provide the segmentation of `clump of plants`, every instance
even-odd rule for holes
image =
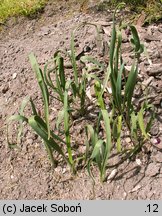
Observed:
[[[69,54],[69,58],[72,66],[73,75],[70,80],[66,74],[63,54],[59,50],[55,53],[52,60],[45,65],[43,71],[39,66],[33,52],[29,56],[30,61],[41,91],[43,104],[44,108],[41,115],[37,108],[37,105],[31,97],[24,100],[18,115],[14,115],[9,118],[7,122],[18,121],[20,125],[18,135],[18,140],[22,134],[22,126],[24,122],[28,124],[38,136],[42,138],[53,168],[57,166],[57,158],[54,156],[56,151],[70,167],[74,174],[77,170],[77,164],[78,160],[82,159],[87,167],[90,176],[93,177],[91,170],[92,163],[98,166],[101,181],[106,180],[106,169],[111,151],[114,146],[119,153],[123,154],[126,152],[129,157],[136,153],[138,149],[142,146],[145,140],[149,138],[149,132],[153,116],[148,122],[144,123],[144,113],[151,108],[146,102],[142,105],[140,109],[136,108],[132,101],[135,87],[137,82],[138,70],[138,65],[140,56],[144,51],[144,47],[141,43],[136,29],[133,25],[129,26],[132,37],[130,42],[134,50],[134,58],[131,69],[128,75],[126,73],[125,63],[123,58],[121,49],[122,41],[122,33],[121,35],[122,26],[117,27],[115,19],[116,10],[124,5],[119,4],[114,13],[112,31],[109,52],[109,64],[105,67],[99,62],[89,56],[83,56],[82,61],[87,60],[100,68],[104,69],[104,78],[100,79],[95,75],[90,73],[86,66],[79,74],[75,52],[74,35],[76,30],[72,33],[71,40],[71,50]],[[87,124],[85,128],[85,134],[87,138],[85,141],[86,149],[82,157],[76,155],[72,144],[70,128],[75,120],[77,111],[77,119],[87,115],[86,100],[86,93],[89,83],[89,79],[93,79],[96,101],[94,105],[100,109],[96,118],[95,124]],[[62,104],[56,120],[56,129],[51,131],[51,123],[49,119],[51,100],[58,100]],[[121,134],[126,128],[129,132],[129,135],[134,146],[122,147]],[[29,117],[24,114],[25,108],[28,102],[30,103],[32,112]],[[111,82],[111,93],[107,91],[107,83]],[[109,104],[105,104],[105,96],[109,97]],[[103,137],[100,132],[102,130],[105,135]]]
[[[133,21],[138,19],[139,15],[141,15],[141,13],[144,13],[145,15],[145,23],[150,23],[162,19],[162,12],[161,14],[162,8],[162,1],[160,0],[115,0],[107,1],[105,0],[98,4],[98,10],[101,11],[105,11],[115,7],[117,7],[115,6],[121,2],[124,2],[129,9],[130,10],[133,12],[132,16],[128,15]]]
[[[22,1],[14,0],[1,0],[0,3],[0,23],[2,23],[6,21],[9,17],[21,15],[27,16],[31,16],[31,15],[35,14],[43,9],[47,1],[48,0],[20,0]]]

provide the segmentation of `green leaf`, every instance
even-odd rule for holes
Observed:
[[[98,139],[92,126],[91,125],[87,125],[86,128],[86,133],[88,138],[88,132],[90,136],[90,139],[92,143],[93,149],[95,145],[98,140]]]
[[[87,166],[88,173],[90,178],[92,179],[94,185],[95,183],[95,181],[94,176],[91,170],[91,167],[92,159],[88,161]]]
[[[135,65],[135,61],[132,65],[132,67],[130,72],[128,76],[128,79],[126,83],[125,90],[125,99],[127,102],[128,110],[132,109],[131,108],[131,103],[133,95],[136,82],[137,78],[138,71],[138,67],[136,66]]]
[[[118,152],[121,152],[121,135],[122,121],[122,115],[121,115],[119,116],[118,117],[117,131],[117,148]]]
[[[70,127],[69,123],[70,125],[69,121],[70,121],[69,117],[69,113],[68,110],[69,112],[68,99],[68,94],[66,90],[64,93],[64,126],[65,134],[67,149],[68,153],[68,157],[71,164],[73,164],[72,152],[71,147],[70,132]]]
[[[108,158],[110,154],[112,144],[111,143],[111,134],[110,121],[109,116],[107,110],[102,110],[102,112],[101,110],[105,126],[106,134],[106,144],[104,152],[104,156],[103,159],[102,164],[101,179],[104,180],[105,178],[105,171],[107,163]]]
[[[31,97],[30,99],[31,106],[33,114],[34,115],[38,115],[35,105]]]
[[[96,81],[94,85],[95,92],[97,99],[99,105],[101,109],[105,109],[105,106],[103,98],[101,94],[102,88],[101,87],[101,83],[97,81]]]
[[[38,123],[39,121],[39,124],[42,129],[43,130],[47,131],[47,125],[41,117],[37,116],[35,116],[35,118],[37,121]],[[50,130],[51,137],[55,140],[59,141],[61,143],[66,144],[65,141],[64,141],[58,136],[51,131]]]
[[[48,131],[45,129],[47,129],[47,125],[45,128],[44,122],[42,125],[43,120],[39,117],[37,116],[33,116],[29,118],[28,121],[29,124],[36,133],[44,140],[45,144],[52,148],[56,151],[61,155],[62,155],[65,160],[68,164],[70,164],[65,155],[60,147],[55,141],[52,137],[48,138]]]
[[[59,57],[58,60],[58,68],[59,74],[61,85],[61,86],[63,89],[64,90],[65,90],[65,86],[66,82],[65,79],[64,64],[64,59],[61,57]]]
[[[100,154],[102,146],[104,142],[104,141],[100,139],[101,140],[98,140],[95,144],[92,154],[90,158],[91,159],[93,160],[94,159]]]
[[[150,130],[154,121],[155,117],[155,112],[152,112],[149,120],[146,127],[146,133],[149,133]]]
[[[99,82],[100,84],[101,82],[101,80],[94,74],[88,74],[86,73],[85,75],[87,79],[90,78],[91,78]]]
[[[29,59],[31,63],[33,71],[36,73],[37,80],[41,90],[43,98],[44,104],[44,110],[45,120],[47,124],[48,134],[48,139],[50,139],[50,131],[49,114],[49,95],[47,87],[45,83],[43,75],[41,69],[40,69],[36,59],[33,53],[32,52],[29,56]]]
[[[134,110],[131,114],[131,136],[135,138],[137,141],[137,123],[138,117],[136,116]]]
[[[105,142],[101,140],[98,140],[98,137],[96,133],[91,125],[87,125],[86,127],[87,143],[91,142],[93,151],[92,152],[92,153],[89,160],[88,159],[87,169],[90,177],[91,177],[94,183],[94,178],[93,174],[91,170],[91,164],[94,159],[97,163],[99,169],[101,172],[101,162],[102,164],[101,156],[101,152],[102,144]],[[85,149],[88,150],[90,149],[90,145],[88,143],[87,147],[89,149]],[[88,156],[88,153],[87,154]]]
[[[49,144],[44,141],[44,144],[46,148],[47,152],[48,155],[51,162],[52,167],[55,168],[56,168],[57,164],[57,162],[54,158],[53,154],[53,150],[52,150],[51,146],[47,145]]]
[[[149,138],[146,132],[144,121],[144,116],[143,118],[144,110],[142,106],[138,114],[138,121],[140,129],[142,133],[146,140],[147,139]]]
[[[114,58],[115,56],[114,65],[114,79],[117,80],[118,75],[118,71],[119,61],[120,53],[122,41],[122,35],[120,31],[118,31],[117,38],[117,46],[115,50],[115,52],[114,56],[115,54]]]
[[[25,117],[21,115],[13,115],[7,119],[7,142],[9,147],[12,148],[17,147],[17,145],[18,142],[19,144],[21,133],[22,135],[22,126],[23,122],[24,122],[28,123],[28,119]],[[9,135],[10,133],[9,126],[11,126],[11,122],[13,121],[19,121],[20,125],[18,133],[17,138],[17,143],[15,143],[11,143],[9,140]],[[22,109],[23,107],[23,106],[26,104],[23,104]],[[21,113],[23,113],[22,111]]]
[[[59,111],[57,120],[56,125],[57,130],[59,130],[59,126],[64,118],[64,109]]]
[[[28,119],[26,117],[19,115],[13,115],[7,119],[7,123],[9,124],[9,122],[14,121],[20,121],[24,122],[24,121],[28,123]]]
[[[57,67],[56,65],[53,69],[48,69],[48,67],[49,63],[52,63],[50,62],[47,62],[44,67],[44,79],[47,85],[53,89],[55,91],[57,91],[57,89],[53,84],[51,77],[51,75],[50,74],[55,72]]]
[[[88,62],[87,61],[92,63],[98,66],[99,69],[104,70],[104,64],[101,63],[92,57],[90,56],[83,56],[79,59],[84,63]]]
[[[19,112],[22,117],[24,114],[24,110],[27,105],[28,101],[29,103],[30,97],[29,98],[28,96],[24,98],[21,105],[20,110]],[[17,143],[20,143],[22,133],[23,129],[23,122],[21,119],[19,122],[19,126],[17,138]]]
[[[124,68],[124,64],[123,62],[120,68],[120,70],[117,77],[116,92],[116,98],[117,104],[119,109],[121,110],[122,100],[121,88],[122,80],[122,75]]]
[[[138,52],[139,51],[141,47],[140,46],[140,41],[137,30],[136,30],[135,26],[132,26],[131,24],[130,28],[132,32],[133,38],[133,40],[132,41],[135,47],[135,52]]]
[[[112,76],[114,75],[113,72],[113,65],[114,55],[116,40],[116,31],[115,22],[113,22],[112,34],[111,35],[110,50],[110,65]]]
[[[111,73],[110,64],[107,68],[106,75],[105,73],[103,84],[103,88],[101,92],[101,96],[102,96],[104,92],[106,87],[107,87],[107,84]]]
[[[118,133],[117,132],[117,123],[118,117],[116,117],[113,121],[112,134],[114,140],[117,140]]]
[[[86,127],[86,131],[87,139],[88,137],[90,144],[91,142],[92,148],[93,149],[94,149],[96,144],[98,141],[98,137],[96,131],[94,131],[93,127],[91,125],[87,125]],[[97,156],[96,154],[95,160],[99,168],[100,171],[101,168],[101,163],[102,163],[101,159],[101,155],[99,153]]]

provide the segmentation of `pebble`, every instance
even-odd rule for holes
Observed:
[[[143,81],[142,86],[142,90],[145,90],[146,86],[147,88],[148,86],[154,79],[153,75],[152,77],[151,75],[148,79]]]
[[[130,143],[131,141],[132,140],[128,137],[125,138],[126,143]]]
[[[162,163],[162,152],[158,151],[154,156],[154,160],[159,163]]]
[[[10,179],[14,179],[14,176],[13,175],[9,176],[12,178]]]
[[[152,126],[150,132],[151,135],[153,136],[157,136],[159,132],[159,124],[157,120]],[[156,143],[155,142],[155,144],[156,144]]]
[[[5,94],[9,89],[9,85],[7,84],[6,83],[2,89],[2,93]]]
[[[147,168],[147,169],[145,173],[146,176],[148,176],[152,177],[158,174],[159,174],[160,170],[160,168],[159,164],[154,163],[150,163]]]
[[[134,90],[134,95],[137,99],[138,98],[142,95],[143,91],[142,93],[142,87],[140,86],[136,86],[136,88]]]
[[[151,76],[155,76],[161,73],[162,73],[162,64],[154,64],[150,66],[147,70],[148,75]]]
[[[116,175],[118,171],[116,170],[118,169],[116,169],[112,170],[112,171],[109,175],[107,179],[108,180],[112,180]]]
[[[105,34],[109,36],[110,38],[111,34],[111,29],[109,28],[104,27],[103,29]]]
[[[90,90],[91,98],[96,96],[94,85],[93,84],[90,88]]]
[[[12,78],[12,79],[16,79],[17,75],[17,73],[13,73]]]
[[[152,145],[153,145],[160,149],[162,148],[161,140],[158,136],[157,138],[151,138],[151,141]]]
[[[138,191],[142,186],[140,185],[136,185],[130,192],[129,190],[129,193],[132,192],[130,193]]]
[[[146,42],[156,41],[160,41],[161,39],[162,38],[151,35],[145,35],[144,38]]]
[[[88,52],[92,50],[91,49],[90,46],[86,45],[85,45],[83,49],[84,52]]]
[[[136,159],[137,166],[138,164],[140,166],[142,163],[140,159]]]
[[[15,53],[18,53],[20,51],[20,47],[18,47],[17,49],[16,47]]]
[[[33,139],[27,139],[27,143],[31,145],[32,143],[33,145]]]

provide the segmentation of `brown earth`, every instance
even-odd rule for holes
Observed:
[[[149,55],[149,61],[143,54],[140,65],[139,82],[145,86],[149,86],[148,91],[149,102],[155,105],[156,111],[156,120],[151,130],[152,142],[147,142],[143,150],[132,159],[127,160],[120,164],[121,156],[113,154],[109,160],[109,166],[107,170],[108,180],[102,184],[99,181],[97,169],[94,166],[94,171],[96,183],[94,189],[92,182],[87,173],[87,169],[81,168],[76,176],[71,175],[68,167],[61,161],[56,169],[52,169],[45,150],[41,141],[29,128],[25,127],[21,144],[16,148],[9,150],[6,139],[6,129],[5,125],[7,117],[18,112],[21,103],[24,97],[28,95],[38,99],[37,107],[41,107],[40,95],[36,80],[28,59],[29,52],[34,52],[41,67],[53,55],[56,50],[61,49],[67,51],[70,49],[70,38],[71,30],[77,26],[82,22],[92,22],[97,24],[100,28],[100,33],[104,41],[102,46],[98,47],[96,39],[96,31],[91,27],[87,27],[77,30],[75,38],[77,53],[87,53],[107,60],[108,44],[105,42],[110,40],[110,36],[112,20],[112,14],[93,13],[92,9],[85,13],[80,11],[80,5],[69,5],[67,0],[59,5],[48,4],[43,13],[36,18],[30,19],[21,18],[9,20],[0,34],[0,141],[0,199],[124,199],[162,199],[162,153],[161,149],[162,135],[162,89],[162,83],[161,79],[162,69],[162,22],[143,27],[139,24],[137,27],[141,39],[144,43]],[[73,130],[72,137],[73,143],[77,142],[79,145],[77,152],[84,149],[84,135],[80,128],[86,123],[82,121],[81,125],[77,124]],[[127,35],[123,31],[123,51],[129,69],[131,63],[132,57]],[[139,86],[136,91],[136,97],[134,101],[138,105],[145,98]],[[159,148],[152,145],[158,138],[160,141]],[[55,104],[54,112],[60,110],[59,104]],[[123,144],[130,143],[129,139],[123,138]],[[111,180],[109,175],[115,173],[114,177]],[[119,14],[118,19],[125,14]],[[55,120],[55,114],[50,118]]]

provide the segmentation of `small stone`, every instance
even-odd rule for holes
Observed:
[[[159,132],[159,123],[156,119],[151,127],[150,132],[150,134],[153,136],[157,136]]]
[[[125,66],[126,71],[129,72],[131,71],[132,66]]]
[[[76,48],[79,47],[79,43],[75,43],[75,45],[74,45]]]
[[[35,148],[39,148],[40,146],[40,144],[38,143],[33,144],[35,145]]]
[[[109,36],[111,36],[111,32],[110,28],[108,28],[104,27],[103,29],[105,34]]]
[[[159,144],[160,146],[161,142],[160,138],[156,137],[158,138],[151,138],[151,142],[153,145],[158,147]]]
[[[129,190],[129,194],[131,192],[135,192],[139,190],[142,186],[140,185],[136,185],[130,192]]]
[[[48,27],[44,27],[40,30],[42,31],[42,35],[46,35],[50,34],[51,31],[50,30]]]
[[[82,47],[77,51],[76,56],[76,60],[79,60],[82,55],[83,57],[84,51],[84,47]]]
[[[107,90],[109,94],[112,94],[112,88],[111,87],[107,87]]]
[[[12,79],[16,79],[17,75],[17,73],[13,73],[12,78]]]
[[[4,84],[6,85],[2,88],[2,93],[5,94],[9,89],[9,85],[8,84]]]
[[[64,41],[60,41],[60,46],[63,46],[64,45]]]
[[[65,174],[67,170],[65,169],[67,168],[63,168],[62,170],[62,174]]]
[[[20,51],[20,47],[18,47],[15,51],[15,53],[18,53]]]
[[[95,97],[96,95],[94,85],[93,85],[90,87],[90,91],[91,97]]]
[[[125,191],[123,194],[123,196],[122,200],[124,200],[126,198],[127,194]]]
[[[92,100],[91,89],[92,88],[87,88],[86,90],[86,94],[90,101]]]
[[[33,139],[28,139],[27,142],[30,146],[31,145],[33,144]]]
[[[150,55],[151,59],[157,59],[161,58],[161,53],[158,49],[157,51],[152,52],[151,57]]]
[[[63,172],[62,171],[62,168],[59,166],[55,168],[55,171],[59,173]]]
[[[85,45],[83,50],[84,52],[88,52],[92,50],[91,49],[88,45]]]
[[[162,153],[158,151],[156,154],[155,156],[154,154],[154,160],[159,163],[162,163]]]
[[[144,38],[146,42],[156,41],[160,41],[161,39],[162,38],[151,35],[145,35]]]
[[[147,70],[148,75],[151,76],[156,76],[161,73],[162,73],[162,64],[154,64],[150,66]]]
[[[125,138],[126,143],[130,143],[131,141],[132,140],[128,137]]]
[[[152,77],[151,75],[148,79],[143,81],[142,86],[142,90],[145,90],[148,86],[154,79],[153,75]]]
[[[137,86],[134,91],[134,95],[137,99],[138,98],[142,95],[142,90],[141,86]]]
[[[146,176],[148,176],[152,177],[158,174],[159,174],[160,170],[160,168],[159,164],[151,163],[150,163],[147,168],[147,169],[145,173]]]
[[[142,163],[140,159],[136,159],[137,166],[138,164],[140,166]]]
[[[107,179],[107,180],[111,180],[115,177],[117,173],[117,169],[116,169],[112,170],[112,171],[109,175]]]

